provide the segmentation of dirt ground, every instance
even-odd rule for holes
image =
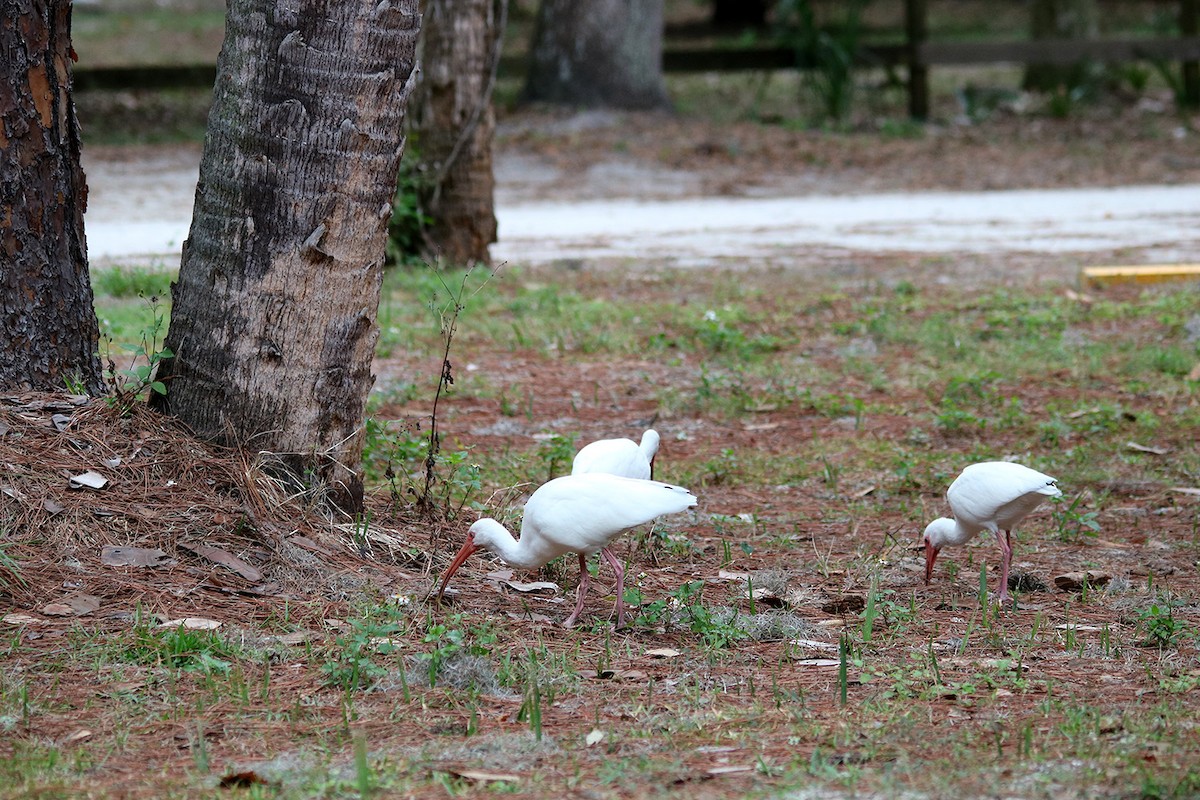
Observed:
[[[657,536],[630,535],[618,549],[648,604],[698,579],[706,604],[769,620],[776,628],[726,648],[707,647],[668,614],[621,632],[610,629],[608,572],[602,569],[578,629],[562,629],[577,578],[573,559],[542,571],[562,592],[518,594],[497,562],[477,558],[460,572],[441,611],[424,602],[469,520],[444,526],[415,518],[385,493],[373,497],[371,526],[330,518],[292,501],[243,456],[195,443],[169,421],[63,397],[0,398],[0,500],[8,545],[3,603],[6,645],[0,750],[15,763],[5,796],[169,796],[202,796],[241,784],[274,797],[352,795],[354,741],[366,741],[383,796],[440,797],[514,791],[530,796],[641,797],[684,791],[695,797],[818,796],[1110,797],[1187,795],[1200,789],[1198,732],[1177,706],[1157,732],[1134,707],[1157,703],[1195,708],[1200,663],[1193,638],[1166,649],[1138,646],[1140,601],[1155,581],[1167,581],[1186,625],[1198,625],[1196,474],[1149,480],[1136,462],[1115,459],[1102,479],[1069,490],[1106,498],[1098,538],[1055,538],[1048,508],[1028,519],[1013,565],[1025,582],[1017,610],[992,619],[976,601],[981,564],[995,589],[997,554],[991,543],[945,555],[931,586],[924,586],[918,528],[943,510],[946,468],[856,470],[858,455],[914,435],[909,416],[832,414],[790,405],[718,415],[664,405],[664,387],[694,394],[705,378],[687,358],[599,358],[566,349],[492,345],[466,334],[455,362],[461,386],[441,407],[446,448],[509,454],[538,481],[535,451],[548,432],[577,433],[580,442],[656,427],[664,436],[661,475],[687,463],[702,505],[665,523]],[[748,123],[705,126],[663,115],[578,115],[531,111],[504,119],[499,140],[499,196],[509,199],[803,193],[1200,183],[1200,149],[1194,127],[1153,107],[1062,120],[1001,115],[983,125],[944,125],[916,138],[796,130]],[[790,264],[742,265],[743,282],[771,303],[796,303],[795,357],[835,365],[841,356],[829,330],[850,320],[848,296],[909,282],[938,296],[960,275],[975,285],[1032,287],[1061,280],[1063,255],[946,257],[888,253],[812,253]],[[509,686],[476,692],[395,685],[395,663],[431,652],[434,620],[491,629],[490,660],[542,658],[542,740],[530,736],[528,694]],[[105,641],[129,648],[146,618],[210,617],[258,658],[238,660],[239,682],[112,656]],[[598,297],[676,304],[719,302],[720,279],[705,273],[685,285],[663,264],[559,264],[520,273],[530,283],[561,281]],[[322,666],[343,652],[363,607],[410,603],[388,678],[354,697],[328,685]],[[1173,403],[1114,383],[1071,380],[1064,374],[1009,387],[1027,405],[1127,403],[1164,421],[1155,448],[1194,453],[1196,430],[1172,427]],[[999,432],[981,440],[940,434],[922,445],[932,452],[1052,456],[1056,447]],[[860,636],[874,578],[882,591],[876,637],[838,678],[840,637]],[[435,352],[390,355],[376,364],[381,387],[437,367]],[[847,373],[844,392],[922,408],[927,386],[873,386]],[[1055,586],[1058,575],[1100,572],[1123,591],[1088,597]],[[421,425],[430,412],[428,397],[382,402],[377,415]],[[751,460],[792,458],[791,473],[747,483]],[[68,479],[92,468],[110,477],[106,490],[72,489]],[[123,565],[108,547],[160,549],[144,566]],[[485,377],[517,410],[475,386]],[[485,494],[521,495],[484,479]],[[1100,319],[1088,335],[1113,331]],[[1066,728],[1081,724],[1084,746]]]

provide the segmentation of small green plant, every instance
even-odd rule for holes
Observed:
[[[22,573],[22,569],[19,563],[7,553],[7,548],[11,546],[11,542],[1,542],[0,547],[0,590],[8,591],[14,584],[23,587],[29,585]]]
[[[409,144],[402,158],[388,226],[388,238],[386,246],[386,258],[389,265],[409,266],[419,262],[425,245],[425,231],[433,221],[423,208],[421,198],[426,188],[427,181],[419,165],[420,160],[416,149]]]
[[[1082,537],[1095,537],[1101,529],[1097,520],[1098,512],[1094,510],[1084,511],[1079,508],[1084,495],[1077,495],[1066,505],[1062,496],[1052,499],[1053,506],[1052,515],[1059,537],[1064,541],[1077,541]]]
[[[804,72],[804,84],[818,103],[822,120],[840,122],[848,116],[855,91],[854,74],[854,63],[860,40],[862,12],[867,0],[854,0],[844,5],[844,17],[839,25],[819,25],[812,0],[781,0],[775,11],[779,38],[787,45],[794,49],[798,63],[809,68]]]
[[[1150,609],[1144,609],[1138,612],[1139,625],[1145,632],[1144,645],[1162,648],[1174,646],[1177,642],[1186,632],[1186,624],[1174,616],[1172,607],[1169,602],[1151,604]]]
[[[537,740],[542,740],[542,692],[539,680],[540,666],[535,652],[531,650],[528,655],[529,661],[526,676],[523,701],[518,713],[517,719],[528,723]]]
[[[704,581],[688,581],[672,592],[673,605],[677,605],[683,622],[688,626],[691,631],[699,635],[704,646],[709,649],[723,649],[748,636],[748,632],[738,624],[737,615],[732,609],[712,610],[700,602],[704,586]]]
[[[333,660],[322,666],[326,684],[340,688],[347,694],[368,688],[386,673],[386,669],[372,661],[373,654],[387,655],[398,649],[393,639],[401,630],[400,623],[391,619],[378,620],[368,617],[352,620],[350,633],[336,638],[335,644],[338,649]]]
[[[151,323],[142,330],[140,343],[133,345],[122,345],[122,349],[132,353],[133,357],[129,369],[118,369],[111,355],[108,359],[110,394],[106,401],[112,407],[118,408],[124,413],[128,413],[136,402],[145,398],[148,391],[166,396],[167,386],[155,377],[160,363],[173,357],[173,351],[160,344],[164,326],[164,314],[158,296],[150,296],[147,300],[152,318]]]
[[[575,455],[577,434],[566,436],[554,434],[540,442],[536,455],[537,461],[545,467],[545,480],[550,480],[564,473],[569,467]]]
[[[236,655],[233,647],[212,631],[191,629],[183,626],[161,629],[139,625],[135,630],[135,642],[127,651],[128,657],[141,664],[159,664],[175,669],[206,674],[228,674]]]

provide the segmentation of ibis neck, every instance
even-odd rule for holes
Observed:
[[[479,526],[481,522],[487,522],[486,535],[482,529],[476,533],[476,544],[494,554],[510,566],[523,569],[532,569],[542,566],[545,562],[537,558],[537,554],[532,552],[525,538],[518,540],[502,525],[494,520],[488,519],[475,524]]]

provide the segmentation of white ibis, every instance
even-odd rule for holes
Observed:
[[[519,540],[515,540],[504,526],[492,518],[481,518],[470,527],[466,540],[446,571],[437,594],[439,601],[451,577],[472,553],[485,548],[511,566],[524,569],[539,568],[560,555],[573,552],[578,554],[581,573],[575,609],[564,624],[570,628],[581,613],[590,581],[585,558],[598,551],[616,573],[616,607],[618,628],[624,626],[624,567],[608,546],[620,533],[666,514],[680,512],[697,504],[697,498],[686,489],[668,484],[601,473],[561,476],[544,484],[536,490],[525,505]]]
[[[572,475],[602,473],[649,480],[652,476],[654,459],[659,447],[660,436],[654,429],[648,429],[642,435],[640,444],[625,438],[599,440],[586,445],[576,455],[573,461]]]
[[[947,496],[954,518],[941,517],[929,523],[924,532],[926,562],[925,581],[929,583],[936,558],[943,546],[964,544],[981,531],[988,530],[996,536],[1002,557],[999,600],[1002,605],[1008,600],[1008,579],[1012,553],[1011,531],[1027,515],[1046,498],[1061,496],[1062,492],[1056,487],[1056,479],[1019,464],[1007,462],[983,462],[967,466],[948,488]]]

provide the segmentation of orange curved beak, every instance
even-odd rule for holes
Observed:
[[[927,586],[930,582],[933,569],[939,551],[927,540],[925,540],[925,556],[926,560],[925,577],[925,582]]]
[[[466,561],[468,557],[479,549],[474,542],[474,534],[468,532],[466,540],[454,558],[444,575],[441,583],[436,595],[436,601],[440,603],[441,599],[450,579],[460,566]]]

